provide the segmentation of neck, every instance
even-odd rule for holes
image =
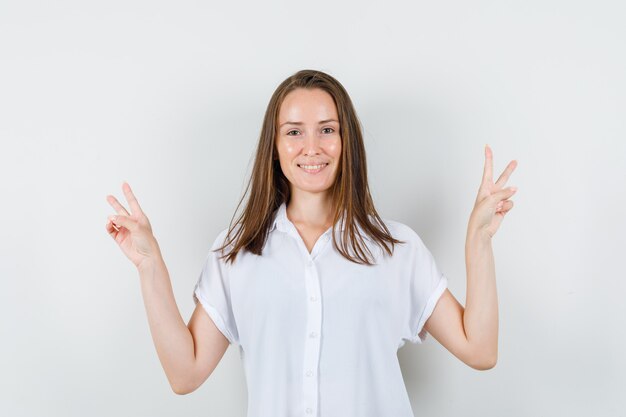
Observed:
[[[331,227],[333,223],[333,217],[332,202],[327,193],[301,193],[296,192],[291,194],[291,198],[286,209],[288,219],[295,225],[311,228],[321,228],[325,229]]]

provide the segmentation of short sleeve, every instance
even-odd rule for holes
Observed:
[[[231,344],[239,344],[237,329],[233,312],[228,270],[229,266],[225,264],[225,259],[220,259],[220,251],[215,252],[214,250],[222,246],[228,229],[221,231],[214,242],[208,255],[205,260],[202,271],[193,292],[193,297],[195,305],[199,301],[218,329],[221,331]]]
[[[423,343],[426,339],[428,333],[424,330],[424,325],[432,313],[439,299],[447,287],[447,278],[440,272],[432,255],[421,239],[415,232],[411,230],[410,249],[410,254],[411,258],[408,296],[409,304],[409,313],[408,326],[411,336],[407,339],[413,343]]]

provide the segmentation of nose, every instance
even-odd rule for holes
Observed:
[[[314,134],[308,134],[304,142],[304,148],[303,150],[305,155],[314,155],[320,153],[320,139],[318,135]]]

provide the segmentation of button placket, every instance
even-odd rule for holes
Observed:
[[[320,288],[319,277],[313,260],[309,257],[305,264],[305,283],[307,295],[310,301],[307,304],[307,321],[305,337],[303,372],[304,377],[303,384],[304,403],[306,416],[317,415],[318,397],[318,388],[319,382],[317,370],[319,367],[319,360],[321,337],[322,306],[320,302],[314,302],[319,300]]]
[[[329,239],[328,235],[317,241],[310,254],[294,225],[289,220],[286,226],[298,245],[305,261],[304,265],[306,296],[312,301],[307,304],[307,319],[304,349],[303,378],[303,393],[305,417],[318,414],[318,388],[319,382],[318,375],[321,337],[322,303],[317,301],[321,298],[320,284],[314,260],[317,256],[328,244]],[[315,336],[309,337],[310,333]]]

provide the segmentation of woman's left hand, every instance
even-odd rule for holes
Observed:
[[[480,186],[473,210],[470,216],[468,228],[468,235],[476,233],[482,234],[488,238],[492,238],[498,229],[504,217],[513,207],[513,201],[508,199],[517,191],[517,187],[511,187],[503,188],[517,165],[517,160],[511,161],[499,178],[495,184],[493,181],[493,163],[492,150],[487,144],[485,150],[485,162],[482,182]]]

